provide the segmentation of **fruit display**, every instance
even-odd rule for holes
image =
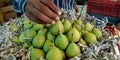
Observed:
[[[112,39],[104,39],[104,31],[94,25],[90,22],[84,22],[84,21],[80,19],[74,20],[65,19],[64,21],[58,20],[57,20],[55,24],[39,24],[31,21],[25,17],[24,18],[11,21],[3,26],[1,26],[1,28],[0,33],[5,37],[0,38],[0,58],[4,60],[4,59],[21,60],[59,60],[86,60],[90,59],[94,60],[103,59],[110,59],[107,57],[113,56],[116,53],[114,53],[109,56],[109,55],[112,50],[113,53],[114,48],[112,44],[115,43]],[[7,33],[2,34],[4,30],[2,29],[6,26],[8,26],[9,27],[5,30]],[[2,45],[2,40],[5,40]],[[111,59],[117,59],[113,57],[113,58],[109,58]],[[6,39],[1,39],[4,38],[7,37]],[[9,47],[12,47],[12,49],[10,48],[9,50]],[[5,44],[10,43],[7,45]],[[110,51],[108,50],[111,49]],[[104,52],[106,53],[103,53]]]

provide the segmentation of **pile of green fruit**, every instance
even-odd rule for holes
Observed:
[[[76,44],[79,43],[80,43],[84,45],[90,44],[94,44],[98,42],[96,41],[99,40],[102,36],[102,32],[97,28],[95,28],[92,24],[88,23],[90,22],[84,23],[79,19],[75,21],[67,20],[67,19],[63,22],[62,23],[59,19],[55,24],[51,25],[53,24],[39,24],[32,22],[28,19],[22,22],[23,24],[23,29],[24,31],[18,36],[14,36],[13,39],[14,42],[18,42],[22,43],[24,48],[28,48],[30,50],[31,54],[30,56],[31,60],[39,60],[41,58],[45,58],[47,60],[64,60],[75,57],[76,56],[80,54],[81,54],[80,47]],[[19,26],[11,25],[10,28],[11,31],[15,31],[18,32],[20,28]]]

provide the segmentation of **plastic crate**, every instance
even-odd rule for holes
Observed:
[[[103,15],[107,16],[120,18],[120,2],[116,2],[108,1],[107,2],[99,0],[88,0],[87,13],[90,13]]]

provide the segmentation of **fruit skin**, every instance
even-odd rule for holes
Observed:
[[[79,41],[79,43],[81,43],[83,45],[87,45],[87,43],[85,42],[86,41],[81,38]]]
[[[34,48],[30,51],[32,52],[30,54],[31,60],[41,60],[39,59],[43,57],[44,59],[45,55],[45,54],[43,50]]]
[[[57,47],[55,47],[51,48],[47,53],[46,56],[46,60],[62,60],[63,58],[63,56],[61,52]]]
[[[31,22],[29,19],[25,19],[24,21],[23,19],[23,24],[27,24]]]
[[[95,44],[97,42],[97,38],[96,37],[93,33],[89,32],[87,32],[86,34],[85,32],[84,39],[86,42],[86,43],[91,44]]]
[[[50,40],[46,40],[43,46],[43,50],[46,52],[48,52],[48,50],[52,48],[53,46],[54,48],[54,42]]]
[[[41,24],[39,24],[35,23],[35,25],[34,23],[32,29],[37,30],[43,29],[45,27]]]
[[[96,35],[95,36],[98,38],[96,39],[100,39],[102,37],[102,33],[101,30],[100,30],[97,28],[93,28],[92,33]]]
[[[47,33],[46,37],[47,35],[47,40],[49,40],[54,41],[55,37],[51,32],[47,32]]]
[[[19,37],[19,42],[24,43],[25,41],[25,37],[26,39],[25,34],[24,32],[20,34]]]
[[[44,33],[41,33],[37,35],[33,38],[32,45],[37,48],[41,48],[43,45],[45,41],[45,37]]]
[[[70,30],[70,29],[72,25],[70,21],[69,20],[65,20],[63,23],[64,29],[64,33],[65,33]]]
[[[91,32],[93,28],[93,26],[91,24],[87,22],[84,27],[87,31]]]
[[[10,25],[10,31],[11,31],[14,32],[12,31],[18,32],[20,28],[20,27],[14,24]]]
[[[19,40],[17,36],[13,36],[12,41],[15,42],[19,42]]]
[[[80,33],[82,30],[82,29],[80,25],[74,22],[73,25]]]
[[[56,37],[55,42],[55,44],[58,48],[62,50],[66,49],[67,45],[68,47],[69,42],[67,37],[61,33]]]
[[[72,58],[80,54],[80,48],[77,46],[79,45],[77,45],[73,42],[71,42],[68,46],[66,50],[66,55],[68,58]]]
[[[67,36],[69,41],[71,41],[75,42],[79,41],[80,37],[80,35],[76,28],[71,29],[69,32],[68,30]]]
[[[54,35],[58,35],[60,31],[62,34],[64,31],[64,27],[61,21],[59,20],[50,28],[50,32]]]
[[[28,29],[32,27],[32,24],[28,23],[26,24],[24,24],[24,29]]]
[[[32,29],[30,29],[30,30],[25,32],[26,37],[28,38],[32,38],[36,35],[36,31]]]

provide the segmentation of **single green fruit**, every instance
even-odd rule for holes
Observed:
[[[80,48],[78,47],[79,46],[74,43],[72,41],[68,46],[66,50],[66,56],[70,58],[72,58],[80,54]]]
[[[35,23],[32,28],[32,29],[37,30],[43,29],[45,27],[41,24],[39,24]]]
[[[30,22],[30,20],[29,19],[25,19],[24,21],[23,19],[23,24],[29,24]]]
[[[79,19],[75,21],[77,24],[82,25],[83,24],[82,20]]]
[[[91,44],[92,44],[97,42],[97,38],[96,37],[93,33],[87,32],[84,36],[84,38],[86,42],[86,43]]]
[[[76,28],[71,29],[70,32],[69,30],[67,34],[68,40],[75,42],[79,41],[80,37],[80,35]]]
[[[19,40],[17,36],[13,36],[12,41],[15,42],[19,42]]]
[[[47,52],[46,56],[46,60],[62,60],[63,56],[62,58],[62,53],[61,52],[58,48],[54,47],[52,48]]]
[[[45,56],[45,54],[43,50],[34,48],[30,51],[32,52],[30,54],[31,60],[40,60],[40,58],[44,58]]]
[[[81,38],[79,41],[79,43],[81,43],[83,45],[87,45],[87,43]]]
[[[64,51],[60,50],[62,55],[62,60],[66,60],[66,57]]]
[[[73,25],[80,33],[82,30],[82,29],[80,25],[78,23],[74,22]]]
[[[11,31],[14,32],[12,31],[18,32],[20,28],[19,26],[13,24],[11,25],[10,26],[10,31]]]
[[[93,28],[92,33],[96,35],[95,36],[98,38],[96,39],[100,39],[102,37],[102,33],[101,30],[100,30],[97,28]]]
[[[28,48],[30,46],[26,43],[24,43],[23,46],[24,48]]]
[[[32,27],[32,24],[26,23],[28,24],[24,24],[24,29],[28,29]]]
[[[28,38],[32,38],[36,35],[36,31],[32,29],[30,29],[30,30],[25,32],[26,37]]]
[[[49,28],[51,28],[52,24],[45,24],[44,27]]]
[[[65,50],[69,43],[68,38],[64,35],[61,33],[56,37],[55,42],[55,44],[59,49],[64,50]]]
[[[50,40],[46,40],[43,46],[43,50],[46,52],[48,52],[48,50],[52,48],[53,46],[54,48],[54,42]]]
[[[58,35],[60,31],[62,34],[64,31],[64,27],[61,21],[59,20],[50,28],[50,32],[54,35]]]
[[[41,48],[43,45],[45,41],[45,37],[44,33],[41,33],[37,35],[33,38],[32,45],[37,48]]]
[[[47,32],[47,33],[46,37],[47,35],[47,40],[49,40],[54,41],[55,37],[51,32]]]
[[[93,27],[90,23],[86,23],[85,26],[85,30],[89,31],[90,33],[92,31]]]
[[[69,20],[65,20],[63,23],[64,29],[64,33],[65,33],[70,30],[70,29],[72,25],[70,21]]]
[[[26,39],[25,34],[26,33],[21,33],[19,36],[19,42],[24,43],[25,41],[25,37]]]

